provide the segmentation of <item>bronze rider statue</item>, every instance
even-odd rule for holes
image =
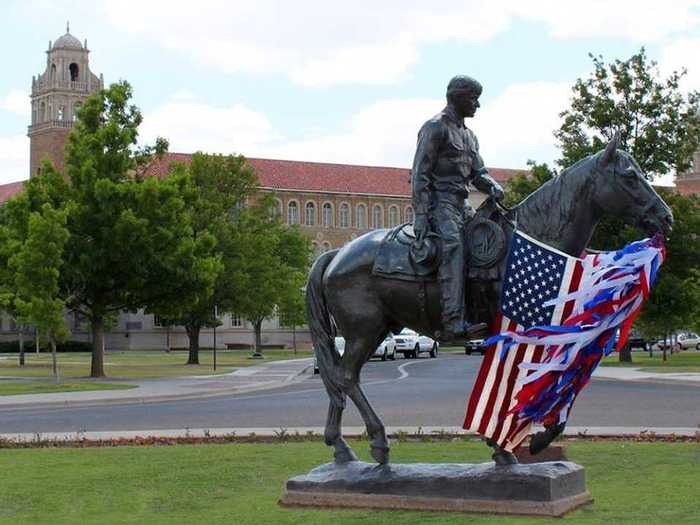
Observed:
[[[413,206],[415,211],[414,226],[416,237],[415,245],[420,246],[431,232],[439,238],[441,258],[438,273],[441,295],[442,319],[443,330],[438,337],[445,342],[466,337],[485,328],[483,324],[471,324],[465,320],[464,310],[465,264],[465,247],[464,236],[465,216],[473,210],[468,202],[468,183],[499,200],[504,196],[502,187],[490,176],[479,153],[479,145],[475,135],[464,123],[464,119],[473,117],[480,105],[478,100],[483,88],[478,81],[466,76],[456,76],[448,83],[446,96],[447,106],[423,125],[418,134],[418,142],[411,174]]]

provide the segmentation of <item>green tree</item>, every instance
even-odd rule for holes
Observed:
[[[643,47],[640,52],[625,60],[616,60],[607,65],[601,56],[590,55],[593,63],[593,71],[587,79],[577,79],[572,89],[573,95],[570,107],[560,114],[563,120],[560,128],[554,132],[563,153],[558,165],[564,168],[605,147],[617,131],[620,135],[620,148],[632,154],[649,177],[674,172],[682,173],[690,167],[693,153],[700,147],[700,124],[697,117],[700,95],[696,90],[684,95],[679,88],[679,82],[687,71],[674,72],[665,79],[659,77],[656,62],[649,60]]]
[[[556,171],[548,166],[546,163],[538,163],[533,160],[529,160],[527,164],[530,168],[529,172],[524,174],[518,173],[506,182],[505,202],[506,206],[513,206],[524,200],[527,196],[535,191],[542,185],[556,175]]]
[[[187,364],[199,364],[199,336],[202,328],[218,326],[219,320],[214,317],[215,306],[220,312],[234,310],[239,296],[245,293],[246,278],[241,269],[241,240],[239,214],[257,186],[257,178],[242,156],[226,156],[195,153],[189,166],[177,165],[173,167],[170,179],[177,184],[190,215],[194,240],[201,245],[206,242],[207,249],[199,250],[200,265],[205,268],[209,279],[206,286],[193,284],[180,294],[178,300],[154,303],[148,309],[168,319],[173,323],[185,326],[189,341],[189,351]],[[187,280],[189,273],[188,262],[180,268],[181,282]]]
[[[42,207],[40,212],[32,212],[29,216],[26,239],[16,253],[10,258],[9,266],[15,273],[15,305],[19,322],[34,324],[41,334],[45,334],[52,353],[53,376],[58,383],[58,372],[56,354],[56,343],[64,340],[68,334],[64,318],[65,304],[60,292],[59,281],[63,259],[63,253],[69,234],[66,225],[66,211],[56,210],[47,202]]]
[[[246,251],[242,261],[242,269],[246,277],[246,292],[239,297],[236,311],[253,324],[255,335],[255,354],[260,354],[262,339],[262,322],[274,315],[278,304],[289,305],[294,299],[302,285],[308,268],[311,250],[309,240],[295,227],[286,227],[272,213],[274,202],[268,198],[258,202],[256,206],[250,207],[241,213],[243,239],[242,246]]]
[[[129,103],[133,92],[127,82],[120,82],[88,98],[79,112],[77,121],[66,145],[65,172],[60,174],[49,164],[45,164],[41,176],[32,178],[27,184],[24,193],[8,203],[3,226],[9,238],[19,241],[28,237],[31,214],[44,209],[47,204],[66,213],[67,238],[62,255],[58,295],[69,311],[79,312],[87,318],[91,327],[93,347],[91,369],[92,377],[104,377],[104,329],[109,319],[123,310],[134,311],[154,302],[175,301],[192,282],[207,283],[208,269],[195,255],[207,246],[201,246],[192,235],[191,218],[176,182],[143,176],[147,164],[168,146],[161,138],[154,147],[137,147],[137,140],[141,114],[137,108]],[[184,267],[188,268],[186,281],[179,282]]]

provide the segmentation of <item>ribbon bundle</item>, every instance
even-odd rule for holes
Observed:
[[[530,371],[518,380],[521,387],[509,412],[519,419],[527,419],[547,425],[565,422],[574,400],[587,383],[603,357],[609,355],[615,348],[620,349],[626,343],[632,324],[649,294],[660,266],[665,258],[665,249],[662,236],[658,235],[652,238],[631,243],[621,250],[586,256],[583,260],[583,277],[577,291],[563,295],[546,303],[545,306],[567,303],[575,305],[570,314],[560,325],[535,326],[521,331],[504,332],[487,340],[487,346],[503,340],[500,358],[504,359],[508,351],[519,344],[544,345],[543,359],[537,363],[520,363],[520,368]]]

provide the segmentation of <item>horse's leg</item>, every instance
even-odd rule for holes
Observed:
[[[324,441],[329,446],[333,446],[335,450],[334,458],[336,463],[344,463],[358,460],[357,456],[342,436],[341,425],[343,407],[335,405],[333,402],[330,402],[329,407],[324,435]]]
[[[389,459],[389,444],[386,434],[384,424],[374,410],[360,386],[360,372],[362,367],[384,336],[385,328],[375,325],[373,331],[366,326],[363,335],[354,339],[350,342],[346,342],[346,353],[344,357],[344,364],[348,373],[347,377],[346,392],[356,406],[365,423],[370,443],[371,456],[379,463],[384,465]],[[350,347],[348,352],[348,343]]]
[[[497,445],[495,441],[489,439],[486,441],[487,445],[494,449],[494,453],[492,454],[492,458],[496,464],[496,465],[501,466],[509,465],[518,463],[517,457],[512,453]]]
[[[357,407],[364,420],[367,429],[370,445],[370,452],[373,458],[380,464],[385,464],[389,462],[389,455],[390,449],[389,442],[386,435],[384,424],[374,410],[359,384],[355,383],[348,391],[349,396]]]

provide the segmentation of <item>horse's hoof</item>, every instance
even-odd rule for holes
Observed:
[[[516,464],[518,464],[518,460],[516,456],[512,453],[502,449],[495,452],[492,457],[497,466],[506,466]]]
[[[371,455],[374,459],[376,461],[380,464],[387,464],[389,461],[389,457],[390,449],[385,447],[371,447],[370,450]]]
[[[538,454],[546,448],[564,431],[565,423],[546,427],[545,431],[538,432],[531,437],[529,448],[531,454],[534,455]]]

